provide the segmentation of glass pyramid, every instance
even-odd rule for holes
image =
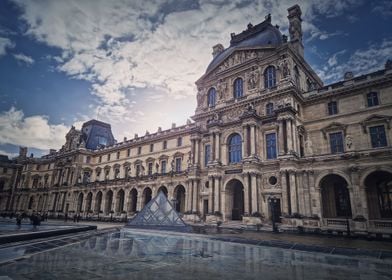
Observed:
[[[176,211],[170,202],[162,191],[160,191],[137,215],[136,217],[129,221],[127,226],[131,227],[144,228],[157,229],[172,230],[189,231],[189,226],[185,224]]]

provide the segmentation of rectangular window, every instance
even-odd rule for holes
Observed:
[[[344,152],[343,141],[343,136],[342,132],[337,132],[335,133],[331,133],[329,134],[330,140],[331,153],[333,154],[340,153]]]
[[[99,156],[98,162],[101,163],[102,161],[102,156]]]
[[[329,115],[333,115],[338,114],[337,102],[336,101],[332,101],[328,103],[328,113]]]
[[[371,107],[379,105],[378,95],[377,92],[371,92],[367,94],[367,101],[368,107]]]
[[[120,157],[120,152],[118,151],[116,155],[116,158],[119,159]]]
[[[107,161],[110,161],[111,155],[112,154],[108,154],[107,157]]]
[[[372,127],[369,128],[371,139],[371,144],[373,148],[382,147],[388,146],[387,145],[387,140],[386,138],[385,127],[382,125],[378,126]]]
[[[91,158],[92,157],[88,156],[86,158],[86,163],[90,163],[91,162]]]
[[[166,150],[167,148],[167,141],[165,141],[167,140],[163,141],[163,150]]]
[[[48,164],[48,165],[47,169],[50,170],[51,164]]]
[[[181,172],[181,161],[182,163],[181,158],[176,158],[175,164],[176,162],[175,169],[176,167],[175,171],[177,172]]]
[[[127,149],[127,157],[130,157],[131,149]]]
[[[154,144],[150,144],[150,152],[153,152],[154,148]]]
[[[209,161],[210,163],[211,157],[211,146],[212,145],[208,144],[206,146],[205,144],[205,148],[204,161],[206,167]]]
[[[266,134],[266,145],[267,155],[267,159],[275,159],[277,158],[276,145],[276,134],[274,133],[269,133],[271,134]]]
[[[177,145],[178,147],[182,146],[182,137],[179,137],[177,140]]]
[[[7,172],[7,168],[4,167],[3,169],[3,173],[6,174]]]
[[[154,163],[150,162],[148,164],[148,175],[151,176],[153,172],[153,164]]]
[[[162,175],[166,174],[166,167],[167,163],[164,159],[162,162],[161,160],[161,173]]]
[[[138,155],[140,155],[142,151],[142,147],[138,147]]]

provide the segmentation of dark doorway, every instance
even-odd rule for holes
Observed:
[[[269,203],[270,215],[271,221],[275,222],[279,222],[280,224],[281,220],[280,218],[281,216],[281,210],[280,199],[275,198],[271,198],[269,199]]]
[[[228,211],[231,215],[231,219],[234,220],[242,220],[242,217],[244,213],[244,188],[242,184],[239,180],[235,179],[229,181],[226,186],[226,200],[228,204],[227,207],[228,207]]]

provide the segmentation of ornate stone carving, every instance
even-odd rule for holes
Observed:
[[[281,74],[282,79],[288,78],[290,75],[290,65],[287,59],[282,59],[284,60],[280,61],[279,66],[279,71],[280,69],[282,76]]]
[[[313,148],[313,144],[311,140],[309,138],[305,143],[305,149],[307,154],[309,155],[313,155],[314,153]]]
[[[256,89],[258,84],[259,84],[259,77],[260,79],[259,71],[257,70],[253,70],[255,71],[250,72],[247,80],[248,88],[250,90]]]
[[[227,92],[227,82],[226,82],[222,79],[220,79],[217,85],[218,94],[219,96],[219,100],[223,100],[226,96]]]
[[[199,90],[197,94],[197,106],[199,107],[203,106],[205,98],[205,95],[203,91]]]
[[[237,52],[232,55],[228,58],[219,66],[218,71],[218,72],[223,71],[229,68],[244,62],[253,58],[257,56],[257,53],[254,51],[240,51],[242,52]]]
[[[353,142],[353,137],[351,135],[347,135],[345,139],[346,149],[348,151],[354,150],[355,148]]]

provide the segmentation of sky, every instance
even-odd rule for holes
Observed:
[[[73,125],[79,129],[82,123],[90,119],[96,119],[110,123],[115,137],[120,143],[124,137],[133,138],[134,134],[144,135],[148,131],[153,133],[160,127],[167,130],[174,123],[181,125],[194,114],[196,106],[196,80],[202,76],[212,58],[212,46],[219,43],[229,47],[230,33],[245,30],[248,23],[256,24],[262,22],[269,12],[272,16],[272,24],[278,24],[282,33],[288,35],[287,8],[298,3],[302,10],[305,58],[325,84],[340,81],[347,70],[359,75],[382,69],[387,59],[392,57],[392,1],[338,0],[306,1],[236,0],[232,1],[208,0],[0,0],[0,153],[12,157],[17,155],[20,146],[25,146],[36,156],[44,155],[51,149],[60,149],[65,142],[65,135]]]

